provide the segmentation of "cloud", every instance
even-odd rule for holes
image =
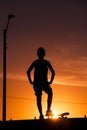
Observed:
[[[11,74],[7,74],[7,79],[14,80],[26,81],[27,79],[28,78],[24,75],[17,74],[13,74],[9,73]],[[0,78],[3,78],[3,76],[4,75],[0,74]]]

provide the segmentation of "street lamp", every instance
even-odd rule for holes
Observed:
[[[6,121],[6,52],[7,46],[6,45],[6,41],[7,35],[6,37],[7,33],[10,19],[11,19],[16,16],[12,15],[14,14],[10,14],[9,16],[8,14],[8,19],[6,27],[3,31],[3,113],[2,117],[3,115],[2,120],[5,121]]]

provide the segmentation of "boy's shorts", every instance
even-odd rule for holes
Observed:
[[[47,82],[45,83],[37,83],[33,85],[33,86],[35,93],[36,96],[41,95],[42,95],[42,91],[46,92],[48,94],[52,95],[52,88],[51,88],[49,83]]]

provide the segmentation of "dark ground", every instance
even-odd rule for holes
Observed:
[[[20,129],[25,130],[87,130],[87,118],[64,118],[62,119],[61,117],[60,119],[52,120],[54,119],[50,119],[38,120],[40,119],[33,120],[35,119],[29,120],[18,120],[4,121],[6,122],[1,121],[0,124],[0,130],[17,130],[15,129],[19,130],[18,129],[22,130]]]

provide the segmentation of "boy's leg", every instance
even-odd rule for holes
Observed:
[[[48,112],[51,108],[52,101],[53,95],[53,93],[51,91],[48,95],[47,104],[47,110]]]
[[[43,89],[47,94],[48,95],[47,102],[47,110],[48,112],[51,108],[52,101],[53,95],[52,88],[51,88],[49,83],[47,82],[43,84]],[[44,86],[45,86],[45,87],[44,88]]]
[[[47,116],[53,116],[53,114],[51,110],[52,101],[53,95],[52,89],[51,88],[48,94],[47,105],[46,117]]]
[[[37,105],[40,115],[40,119],[41,119],[45,118],[43,116],[42,110],[42,106],[41,102],[42,100],[42,96],[40,95],[38,95],[36,96],[37,100]]]

